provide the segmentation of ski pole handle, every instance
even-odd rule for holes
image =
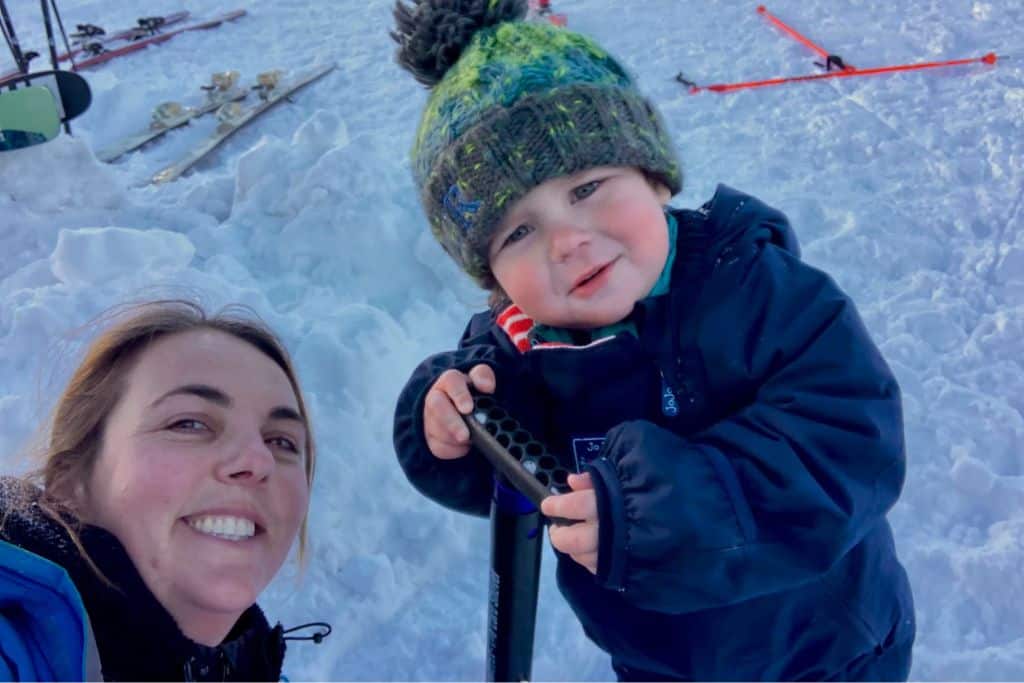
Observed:
[[[491,396],[475,395],[473,411],[463,418],[470,432],[472,443],[487,459],[498,473],[502,475],[535,506],[539,509],[541,502],[549,496],[571,491],[567,483],[569,472],[549,450],[525,429],[502,407]],[[559,518],[547,518],[556,525],[573,524],[574,520]]]

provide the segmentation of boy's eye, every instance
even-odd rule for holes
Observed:
[[[601,183],[601,180],[595,180],[576,187],[572,189],[572,197],[575,202],[586,198],[593,194]]]
[[[502,244],[503,247],[519,241],[526,237],[532,230],[530,226],[523,224],[518,226],[507,236]]]

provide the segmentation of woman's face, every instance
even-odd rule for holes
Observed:
[[[242,612],[251,606],[284,562],[307,510],[309,492],[305,471],[306,431],[291,384],[281,367],[251,344],[222,332],[207,329],[189,331],[160,338],[144,350],[126,377],[124,392],[107,420],[100,453],[88,483],[85,505],[88,521],[111,531],[123,544],[147,586],[190,638],[209,645],[220,643]]]

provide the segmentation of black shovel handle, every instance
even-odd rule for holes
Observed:
[[[537,440],[495,400],[490,396],[476,395],[474,399],[474,407],[470,414],[462,416],[471,434],[472,443],[487,459],[498,473],[502,475],[538,509],[545,498],[570,491],[567,480],[570,473],[556,456],[552,455],[544,444]],[[547,518],[553,523],[560,525],[571,524],[573,520],[558,518]]]

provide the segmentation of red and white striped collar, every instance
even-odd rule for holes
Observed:
[[[612,335],[595,340],[584,346],[578,346],[562,342],[537,341],[532,343],[530,337],[530,333],[534,326],[534,321],[530,318],[515,304],[511,304],[498,315],[496,321],[498,325],[508,336],[517,349],[522,353],[533,349],[556,348],[586,348],[610,340]]]
[[[534,325],[533,320],[526,315],[517,305],[511,304],[498,315],[496,322],[502,328],[519,351],[526,352],[531,348],[529,334]]]

